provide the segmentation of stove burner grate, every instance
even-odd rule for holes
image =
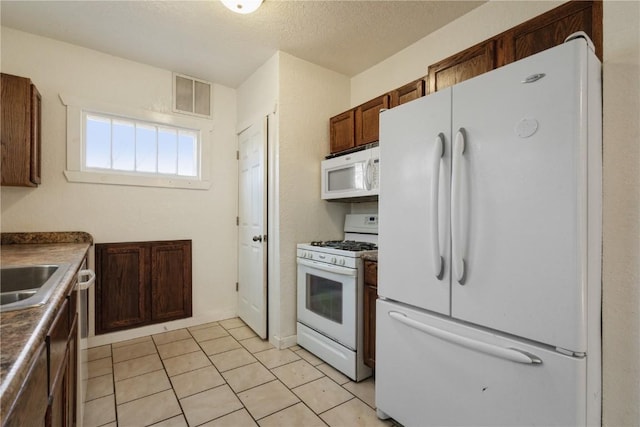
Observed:
[[[341,250],[357,252],[360,251],[377,250],[378,248],[376,244],[367,242],[361,242],[350,240],[343,241],[337,240],[333,240],[329,241],[314,241],[310,243],[312,246],[325,247]]]

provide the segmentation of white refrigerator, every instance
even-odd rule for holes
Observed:
[[[406,427],[454,425],[557,426],[600,425],[601,389],[601,165],[602,147],[601,66],[588,39],[576,38],[566,43],[380,114],[379,267],[376,345],[376,402],[379,417],[392,417]]]

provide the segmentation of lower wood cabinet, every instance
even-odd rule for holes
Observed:
[[[363,351],[364,363],[375,370],[375,351],[376,329],[376,311],[377,289],[377,262],[368,260],[364,262],[365,271],[364,278],[363,311],[364,320],[363,329]]]
[[[96,334],[100,334],[183,318],[190,317],[192,312],[191,253],[191,241],[187,240],[173,241],[106,243],[95,245],[96,263]]]
[[[3,427],[47,426],[74,427],[77,423],[77,385],[78,323],[76,282],[74,282],[66,298],[56,313],[44,341],[38,346],[21,389],[9,411],[2,411],[9,414],[1,420]]]
[[[48,403],[48,373],[46,345],[43,341],[36,351],[28,371],[26,379],[18,394],[14,404],[11,408],[3,408],[3,413],[7,414],[2,423],[3,426],[19,427],[24,426],[44,426]]]

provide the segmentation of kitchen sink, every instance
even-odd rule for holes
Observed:
[[[10,267],[4,267],[0,269],[0,312],[15,310],[38,306],[46,303],[59,282],[69,268],[69,264],[58,264],[54,265],[33,265]]]

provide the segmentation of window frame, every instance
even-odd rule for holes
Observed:
[[[67,163],[64,175],[69,182],[106,184],[136,186],[206,190],[210,188],[210,165],[211,161],[210,150],[213,128],[211,120],[192,117],[186,117],[147,110],[118,106],[102,102],[88,101],[72,96],[60,94],[60,99],[67,109]],[[91,114],[122,118],[126,120],[145,122],[158,126],[164,125],[174,127],[195,130],[198,134],[198,146],[197,153],[198,175],[193,177],[156,173],[86,168],[85,163],[85,118],[87,114]]]

